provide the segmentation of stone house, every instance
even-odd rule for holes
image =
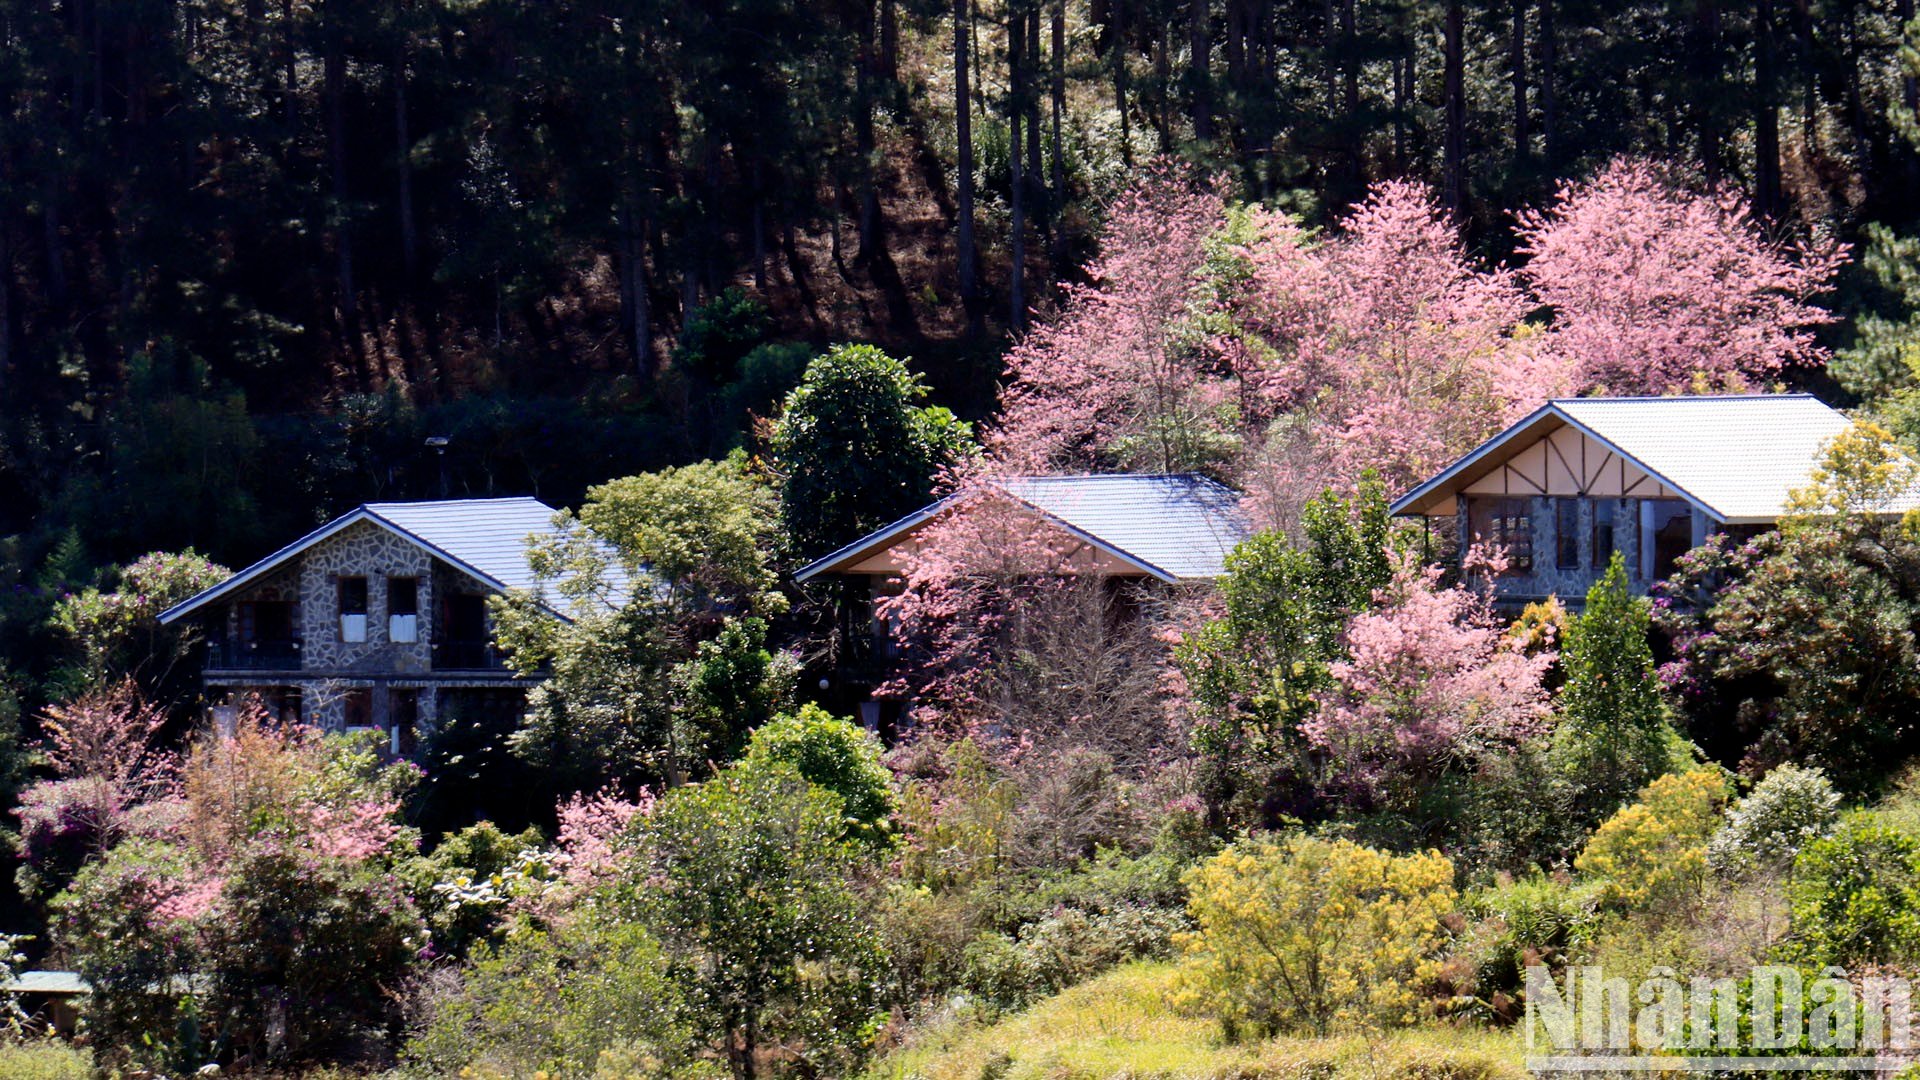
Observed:
[[[409,753],[417,734],[432,729],[438,717],[519,715],[527,688],[540,678],[519,676],[507,667],[493,640],[486,599],[494,594],[538,585],[527,559],[528,538],[552,533],[555,510],[530,497],[365,504],[161,614],[163,624],[187,619],[203,627],[206,642],[203,686],[218,715],[239,694],[257,694],[282,716],[329,729],[373,728],[385,732],[393,753]]]
[[[1807,485],[1828,444],[1853,422],[1808,394],[1641,398],[1554,399],[1398,499],[1391,508],[1395,515],[1445,520],[1444,530],[1465,541],[1505,547],[1510,566],[1496,585],[1503,602],[1516,605],[1554,595],[1577,608],[1616,550],[1621,553],[1636,593],[1672,573],[1676,559],[1718,532],[1742,538],[1776,526],[1793,491]]]

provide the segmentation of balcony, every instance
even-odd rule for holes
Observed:
[[[502,653],[489,641],[441,641],[432,644],[432,669],[438,671],[507,673],[511,671]]]
[[[207,670],[298,671],[302,665],[301,642],[297,640],[275,640],[241,641],[212,640],[208,642]]]

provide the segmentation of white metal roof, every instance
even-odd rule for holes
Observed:
[[[1717,521],[1732,524],[1770,524],[1784,514],[1790,493],[1807,485],[1828,444],[1853,421],[1807,394],[1556,399],[1395,501],[1394,513],[1431,513],[1450,501],[1453,494],[1549,432],[1569,424],[1643,468]],[[1920,505],[1920,490],[1886,509],[1897,513]]]
[[[1117,559],[1163,581],[1216,577],[1223,573],[1225,556],[1252,532],[1234,491],[1206,478],[1192,475],[1112,474],[1108,475],[1010,477],[993,481],[993,486]],[[957,495],[938,501],[807,565],[794,574],[797,582],[847,567],[890,546],[966,496]]]
[[[334,520],[233,575],[224,582],[171,607],[159,616],[161,623],[171,622],[262,578],[298,554],[356,524],[366,521],[412,542],[488,586],[501,591],[532,588],[538,583],[527,559],[527,542],[532,536],[554,534],[554,509],[529,496],[504,498],[368,503]],[[616,593],[628,588],[624,570],[612,559],[609,572]]]

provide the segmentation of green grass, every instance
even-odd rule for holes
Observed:
[[[1411,1077],[1423,1080],[1524,1080],[1521,1043],[1513,1033],[1435,1026],[1373,1037],[1287,1038],[1235,1046],[1226,1045],[1215,1021],[1178,1013],[1166,1001],[1173,968],[1167,964],[1139,963],[1118,969],[991,1026],[956,1025],[929,1031],[870,1068],[865,1080],[1249,1080],[1378,1080]]]
[[[93,1075],[90,1055],[64,1042],[38,1039],[19,1043],[0,1043],[0,1076],[8,1080],[88,1080]]]

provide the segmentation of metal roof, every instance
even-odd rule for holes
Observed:
[[[1393,513],[1426,512],[1534,442],[1534,438],[1569,424],[1641,467],[1717,521],[1733,524],[1764,524],[1776,521],[1785,511],[1790,492],[1807,485],[1828,443],[1853,422],[1808,394],[1555,399],[1394,502]],[[1920,491],[1886,509],[1901,512],[1920,504]]]
[[[237,573],[224,582],[170,608],[159,616],[161,623],[169,623],[268,574],[298,554],[360,522],[368,522],[408,540],[488,586],[501,591],[534,588],[538,582],[526,558],[529,538],[555,534],[554,509],[529,496],[504,498],[368,503],[338,518]],[[617,560],[610,560],[609,580],[617,596],[626,594],[630,582]],[[555,614],[565,618],[566,613],[554,608]]]
[[[66,995],[89,994],[92,988],[77,972],[45,970],[30,970],[18,973],[10,982],[0,986],[0,991],[21,994],[43,994]]]
[[[1007,477],[990,482],[995,488],[1029,506],[1099,548],[1163,581],[1216,577],[1223,573],[1225,556],[1252,532],[1234,491],[1206,478],[1193,475],[1108,475]],[[805,566],[794,575],[799,582],[860,560],[887,547],[966,496],[958,494],[936,502]]]

